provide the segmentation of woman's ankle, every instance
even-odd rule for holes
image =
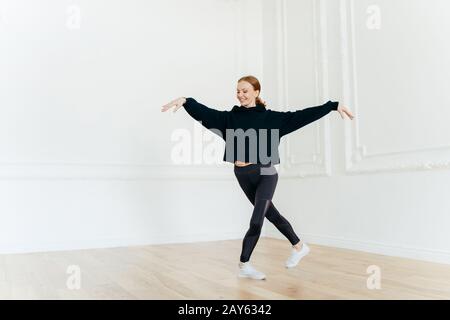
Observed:
[[[297,244],[292,247],[294,248],[298,251],[300,251],[302,249],[303,245],[303,241],[301,239]]]

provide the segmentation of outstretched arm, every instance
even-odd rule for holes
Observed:
[[[283,112],[271,110],[272,114],[271,116],[274,122],[276,128],[280,129],[280,137],[281,137],[301,128],[321,118],[329,113],[334,110],[339,112],[344,119],[343,114],[347,114],[352,120],[353,116],[349,110],[345,107],[339,105],[339,102],[328,101],[324,104],[319,106],[311,107],[300,110]]]
[[[189,98],[181,97],[163,106],[161,110],[163,113],[173,107],[174,108],[173,113],[183,106],[190,116],[196,120],[201,122],[204,127],[208,129],[213,129],[220,130],[222,133],[225,132],[226,126],[226,115],[227,111],[221,111],[210,108],[202,104],[197,102],[194,98],[188,97]]]

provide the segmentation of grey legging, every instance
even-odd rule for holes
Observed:
[[[278,174],[275,167],[270,164],[252,164],[242,167],[234,166],[234,172],[239,184],[254,207],[250,222],[250,226],[243,240],[242,250],[240,258],[241,263],[249,260],[259,238],[264,219],[265,217],[274,224],[277,229],[289,240],[292,245],[298,244],[300,240],[294,231],[291,225],[278,211],[273,204],[272,200],[278,180]]]

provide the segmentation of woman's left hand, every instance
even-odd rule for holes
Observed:
[[[343,120],[344,118],[344,114],[346,115],[352,120],[354,117],[350,110],[346,107],[342,105],[339,103],[337,110],[340,114]]]

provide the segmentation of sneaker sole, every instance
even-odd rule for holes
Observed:
[[[248,278],[254,280],[266,280],[266,277],[262,278],[258,278],[252,277],[248,275],[244,275],[238,274],[238,277],[243,278]]]
[[[292,268],[296,267],[304,257],[305,257],[310,253],[310,249],[308,249],[307,253],[302,256],[298,262],[294,265],[285,265],[285,267],[289,269]]]

